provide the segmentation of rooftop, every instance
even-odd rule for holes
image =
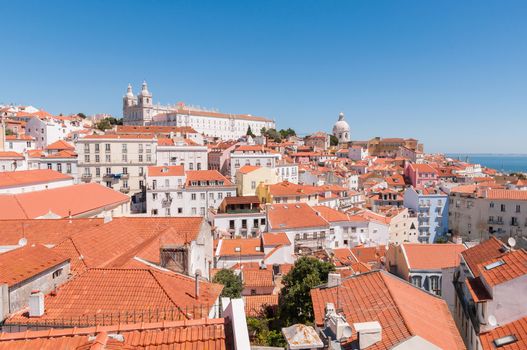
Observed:
[[[26,186],[30,185],[47,183],[51,182],[69,180],[73,180],[73,176],[66,175],[56,171],[48,169],[38,169],[36,170],[26,170],[7,172],[0,172],[0,188],[5,188],[19,186]]]
[[[400,245],[405,253],[408,264],[408,268],[412,270],[439,270],[443,268],[455,267],[459,266],[460,258],[460,253],[467,249],[463,244],[430,244],[408,243],[404,243]]]

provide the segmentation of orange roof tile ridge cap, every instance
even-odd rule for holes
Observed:
[[[160,287],[163,292],[167,297],[181,313],[182,314],[184,315],[187,320],[189,319],[188,315],[185,313],[183,311],[180,306],[176,303],[168,293],[161,282],[158,279],[153,270],[147,269],[148,273],[153,277],[155,281]]]
[[[411,335],[413,336],[417,335],[413,328],[414,327],[411,327],[408,321],[406,316],[401,312],[400,304],[399,303],[394,296],[389,286],[386,282],[385,278],[387,278],[387,277],[383,272],[385,271],[377,270],[380,274],[382,280],[392,300],[396,307],[397,313],[400,315],[403,322]],[[395,277],[400,280],[405,281],[401,279],[394,275],[389,276],[391,277]]]
[[[19,195],[15,194],[13,196],[17,204],[21,210],[24,214],[25,215],[25,219],[30,219],[30,218],[24,208],[19,201],[18,196]]]
[[[57,245],[57,246],[61,244],[67,240],[70,240],[75,250],[78,254],[80,259],[81,260],[84,267],[85,267],[85,271],[83,271],[83,272],[87,271],[88,268],[89,270],[89,266],[86,264],[84,256],[80,251],[77,246],[74,240],[73,241],[73,236],[69,236],[71,237],[67,237],[66,240],[63,241]],[[80,273],[82,274],[82,272]]]

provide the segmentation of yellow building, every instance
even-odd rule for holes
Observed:
[[[278,176],[274,168],[245,165],[237,170],[236,175],[236,180],[238,196],[252,196],[256,195],[256,190],[261,183],[270,184],[276,184],[278,181]]]

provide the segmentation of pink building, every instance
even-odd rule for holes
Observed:
[[[427,185],[436,185],[438,182],[438,173],[434,168],[427,164],[421,164],[407,163],[405,170],[405,174],[406,176],[414,187],[421,187]]]

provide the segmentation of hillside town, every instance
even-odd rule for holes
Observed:
[[[442,154],[428,153],[419,135],[386,135],[357,140],[353,133],[354,115],[336,112],[323,117],[332,121],[327,130],[301,135],[270,117],[230,113],[180,103],[158,105],[146,81],[135,91],[132,85],[123,86],[122,116],[51,113],[40,107],[0,104],[0,349],[176,349],[269,350],[273,349],[452,350],[527,349],[527,177],[520,173],[506,173]]]

